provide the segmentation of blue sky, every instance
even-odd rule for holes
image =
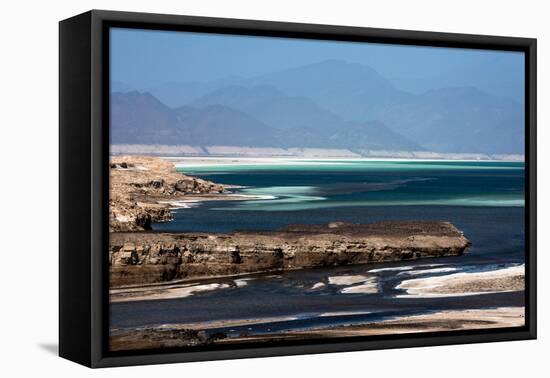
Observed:
[[[524,60],[523,53],[428,47],[389,45],[331,41],[318,41],[294,39],[157,31],[115,28],[111,30],[111,79],[127,84],[136,89],[143,90],[168,82],[206,82],[233,76],[251,77],[284,69],[331,59],[338,59],[370,66],[402,89],[415,92],[446,86],[474,86],[493,94],[507,96],[522,102]]]

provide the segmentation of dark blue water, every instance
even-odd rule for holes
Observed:
[[[305,166],[300,168],[283,166],[254,168],[249,166],[216,167],[183,169],[185,171],[219,183],[245,186],[232,191],[238,194],[257,196],[261,199],[245,201],[212,202],[196,208],[176,210],[174,222],[155,225],[154,229],[170,231],[202,231],[225,232],[237,229],[275,229],[290,223],[321,223],[339,220],[364,223],[385,219],[443,219],[452,217],[457,208],[481,207],[485,209],[524,208],[524,171],[522,163],[419,163],[363,162],[334,165]]]
[[[237,230],[274,230],[291,223],[312,224],[339,220],[357,223],[367,223],[385,220],[433,220],[450,221],[458,227],[473,244],[463,256],[391,264],[314,269],[272,274],[256,275],[242,287],[235,286],[232,278],[215,279],[209,282],[226,283],[229,288],[196,294],[186,298],[112,304],[110,325],[114,328],[156,324],[201,322],[225,319],[252,319],[275,317],[288,317],[292,319],[272,320],[251,326],[221,329],[232,334],[247,332],[259,333],[340,324],[352,324],[394,316],[440,310],[524,305],[523,292],[439,298],[406,298],[396,286],[403,280],[412,277],[393,271],[376,272],[379,289],[377,293],[363,294],[343,294],[340,287],[328,284],[329,278],[335,276],[365,274],[371,269],[408,266],[413,270],[431,269],[426,265],[438,264],[437,268],[445,268],[466,271],[490,270],[524,262],[524,171],[521,163],[436,163],[340,162],[336,165],[199,167],[183,169],[187,172],[216,182],[245,186],[232,192],[263,198],[244,201],[208,201],[196,207],[176,210],[174,221],[155,225],[155,230],[225,232]],[[327,285],[321,290],[310,290],[319,281]],[[425,273],[411,278],[439,275],[447,273]],[[351,312],[335,316],[329,316],[335,312]]]

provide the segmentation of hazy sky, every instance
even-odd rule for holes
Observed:
[[[331,59],[337,59],[369,65],[402,89],[413,91],[446,86],[472,85],[494,94],[505,95],[521,101],[523,94],[523,78],[524,60],[523,53],[460,49],[373,44],[332,41],[318,41],[294,39],[157,31],[115,28],[111,32],[111,78],[142,90],[168,82],[210,81],[231,76],[251,77],[284,69]]]

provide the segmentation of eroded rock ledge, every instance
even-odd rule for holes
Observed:
[[[167,161],[158,158],[142,156],[121,156],[110,159],[110,211],[109,224],[111,232],[122,231],[135,231],[150,230],[152,222],[162,222],[172,220],[172,215],[166,202],[186,200],[191,196],[218,195],[226,191],[226,186],[186,175],[177,172],[174,165]]]
[[[433,257],[461,255],[470,243],[458,229],[448,222],[381,222],[370,224],[353,224],[334,222],[327,225],[300,225],[290,226],[278,231],[252,231],[228,233],[178,233],[118,232],[112,233],[109,250],[111,287],[156,283],[179,279],[238,274],[267,271],[314,267],[401,261]]]

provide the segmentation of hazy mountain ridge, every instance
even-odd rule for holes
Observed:
[[[185,106],[174,109],[166,106],[148,92],[112,93],[111,119],[112,127],[111,142],[115,144],[158,144],[173,145],[184,144],[197,146],[216,145],[289,148],[298,147],[359,149],[386,148],[400,150],[414,148],[421,151],[420,146],[394,132],[380,122],[361,123],[344,121],[332,115],[333,124],[339,127],[319,129],[312,127],[275,128],[240,110],[217,104],[208,104],[201,107]]]
[[[429,91],[423,94],[416,96],[410,101],[395,107],[379,115],[378,119],[395,127],[403,135],[410,138],[423,141],[422,145],[429,150],[440,152],[464,152],[507,153],[522,154],[524,149],[522,141],[524,116],[523,106],[512,100],[502,97],[492,96],[473,87],[456,87]]]
[[[353,150],[382,150],[413,151],[428,150],[438,152],[513,154],[523,154],[523,131],[523,106],[513,100],[488,94],[474,87],[459,87],[445,88],[414,94],[402,91],[371,68],[363,65],[331,60],[248,79],[235,77],[210,83],[194,83],[174,85],[171,91],[158,91],[161,102],[148,92],[141,96],[155,98],[148,105],[133,92],[113,94],[113,143],[148,143],[202,145],[224,144],[237,146],[280,147],[346,148]],[[141,136],[127,126],[133,123],[135,129],[141,129]],[[124,111],[135,114],[138,107],[140,116],[124,115]],[[173,109],[183,101],[186,106]],[[165,106],[166,101],[173,107]]]
[[[126,144],[160,144],[175,145],[184,143],[198,146],[212,144],[247,145],[267,146],[277,139],[277,132],[261,122],[237,110],[221,105],[214,105],[201,108],[186,106],[174,109],[163,104],[150,93],[130,92],[128,93],[113,93],[111,99],[111,143]]]
[[[446,71],[431,75],[427,75],[421,78],[417,77],[392,77],[391,82],[398,88],[412,93],[419,94],[432,90],[453,87],[473,86],[487,93],[512,99],[520,104],[524,103],[523,93],[524,83],[524,78],[521,76],[506,75],[506,72],[517,70],[519,71],[523,70],[523,62],[512,62],[493,59],[492,64],[478,65],[474,66],[468,65],[463,65],[459,67],[455,67]]]
[[[200,107],[217,104],[223,104],[238,109],[251,115],[274,128],[283,129],[289,129],[303,127],[313,127],[320,131],[325,131],[332,129],[344,120],[319,106],[305,96],[289,96],[271,85],[259,85],[254,87],[236,86],[224,87],[208,94],[192,102],[192,105]]]
[[[328,60],[261,76],[250,80],[254,84],[267,84],[275,86],[290,95],[307,97],[319,105],[345,119],[361,121],[376,118],[376,112],[390,104],[400,103],[408,99],[413,95],[395,88],[391,82],[380,75],[376,70],[364,65],[337,60]]]

